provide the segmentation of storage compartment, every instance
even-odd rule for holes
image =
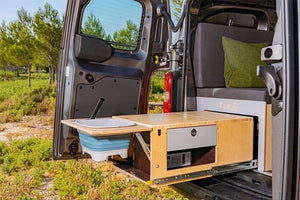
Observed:
[[[203,147],[201,148],[184,150],[182,151],[168,152],[167,157],[167,168],[168,170],[175,169],[183,167],[194,166],[207,164],[214,163],[215,161],[215,146],[211,146],[213,147]]]
[[[191,151],[186,151],[184,152],[172,152],[167,154],[167,167],[168,171],[170,169],[182,167],[186,166],[190,166],[192,162]]]

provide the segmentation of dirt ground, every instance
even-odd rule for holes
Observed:
[[[24,116],[20,122],[8,123],[4,123],[0,124],[0,140],[6,142],[8,142],[14,139],[29,138],[33,138],[50,139],[52,138],[53,130],[53,124],[52,126],[53,117],[51,117],[47,115],[42,115],[38,116]]]

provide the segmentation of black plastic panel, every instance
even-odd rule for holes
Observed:
[[[86,118],[90,117],[100,97],[105,99],[98,113],[97,117],[104,117],[118,115],[137,114],[138,110],[137,108],[139,97],[138,95],[140,90],[140,80],[106,77],[93,84],[78,84],[77,87],[75,107],[74,118]]]
[[[102,62],[108,59],[112,56],[112,49],[111,45],[107,42],[99,38],[84,35],[80,35],[78,33],[75,37],[75,55],[78,59],[89,60],[89,61]]]

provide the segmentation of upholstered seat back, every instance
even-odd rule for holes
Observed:
[[[195,77],[196,88],[220,88],[225,87],[224,72],[224,56],[222,42],[222,36],[230,37],[230,38],[241,41],[251,43],[272,42],[273,35],[273,31],[263,31],[247,28],[228,26],[214,24],[204,23],[199,23],[195,35],[195,40],[193,62]]]

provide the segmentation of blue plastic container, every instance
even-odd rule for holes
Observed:
[[[131,134],[120,135],[110,136],[93,136],[80,131],[78,131],[79,133],[79,137],[81,145],[82,145],[83,153],[85,153],[85,152],[90,154],[93,160],[97,161],[101,161],[105,160],[108,156],[116,155],[120,155],[122,158],[126,158],[128,153],[128,149],[130,144]]]

